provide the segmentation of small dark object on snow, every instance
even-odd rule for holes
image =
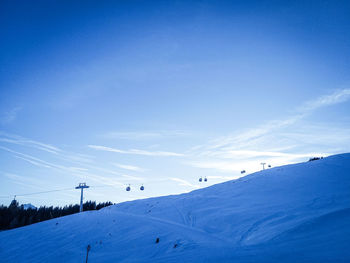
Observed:
[[[174,244],[174,247],[172,248],[176,248],[178,245],[179,244]]]
[[[312,157],[314,158],[310,158],[309,161],[309,162],[312,161],[323,159],[323,157]]]
[[[58,225],[58,222],[56,222],[56,225]]]
[[[246,171],[244,170],[242,170],[241,173],[242,174],[246,173]]]
[[[158,236],[155,243],[159,243],[160,239],[159,241],[159,237]]]
[[[87,247],[86,261],[86,263],[88,262],[88,254],[91,248],[90,243]]]

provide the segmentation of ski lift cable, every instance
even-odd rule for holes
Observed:
[[[12,195],[6,195],[0,196],[0,198],[10,198],[14,196],[19,197],[23,196],[27,196],[41,194],[56,192],[66,191],[71,190],[75,190],[74,188],[70,187],[71,188],[58,189],[46,191],[35,192],[29,193],[20,194]],[[97,185],[95,186],[90,186],[90,188],[97,188],[112,187],[116,187],[112,185]]]
[[[59,189],[46,191],[36,192],[22,194],[10,195],[4,196],[0,196],[0,198],[7,198],[15,196],[17,197],[20,196],[26,196],[40,194],[55,192],[65,191],[70,190],[74,190],[74,188],[70,187],[71,188]]]
[[[113,187],[117,187],[119,186],[111,185],[99,185],[95,186],[90,186],[90,188],[98,188]]]
[[[19,197],[23,196],[27,196],[41,194],[56,192],[59,192],[71,190],[75,190],[75,188],[69,187],[71,188],[58,189],[46,191],[35,192],[29,193],[20,194],[12,195],[4,195],[0,196],[0,198],[12,198],[14,196]],[[95,186],[90,186],[90,188],[97,188],[112,187],[116,187],[113,185],[97,185]]]

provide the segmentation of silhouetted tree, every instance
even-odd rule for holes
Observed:
[[[23,205],[19,206],[19,202],[13,199],[8,207],[3,205],[0,206],[0,230],[5,230],[19,227],[55,218],[72,214],[79,212],[80,206],[76,204],[62,207],[57,207],[49,206],[51,207],[42,206],[38,208],[33,209],[31,208],[25,209]],[[98,210],[104,207],[109,206],[113,204],[112,202],[107,202],[96,204],[96,201],[88,201],[83,204],[84,211],[93,210]]]

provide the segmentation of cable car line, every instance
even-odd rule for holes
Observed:
[[[16,197],[21,196],[26,196],[40,194],[55,192],[65,191],[70,190],[74,190],[74,188],[70,187],[71,188],[59,189],[46,191],[36,192],[22,194],[10,195],[4,196],[0,196],[0,198],[8,198],[14,196]]]
[[[34,192],[21,194],[11,195],[4,195],[0,196],[0,198],[11,198],[15,196],[16,197],[28,196],[33,195],[49,193],[58,192],[66,191],[71,190],[76,190],[72,187],[68,188],[60,189],[58,189],[46,191]],[[112,185],[98,185],[96,186],[89,186],[92,188],[97,188],[112,187],[116,187]],[[140,190],[142,191],[145,189],[143,185],[141,185]],[[130,190],[126,190],[129,191],[131,190],[130,183],[127,188]]]

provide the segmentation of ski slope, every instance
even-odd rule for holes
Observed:
[[[315,161],[278,167],[255,173],[242,178],[180,195],[146,199],[122,203],[96,211],[90,211],[60,218],[0,233],[0,262],[8,263],[21,262],[85,262],[86,246],[91,245],[88,263],[99,262],[239,262],[350,262],[350,154],[341,154]]]

